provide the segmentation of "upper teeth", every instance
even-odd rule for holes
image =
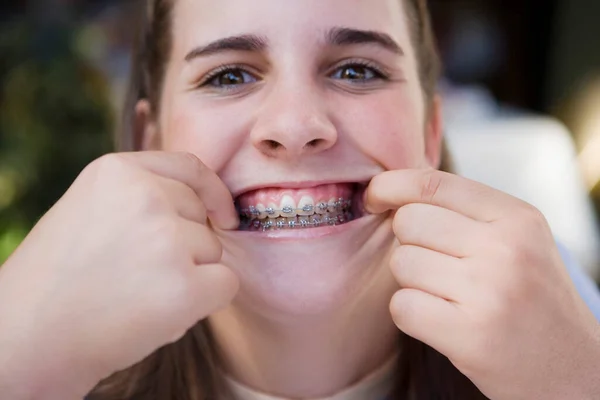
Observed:
[[[240,214],[249,218],[256,219],[277,218],[282,217],[309,216],[315,214],[323,214],[337,212],[345,210],[349,208],[351,204],[351,200],[340,198],[338,199],[332,198],[327,201],[314,202],[314,199],[308,196],[303,196],[297,205],[292,197],[287,195],[282,197],[280,205],[276,205],[272,203],[267,205],[261,204],[250,206],[246,209],[240,210]]]

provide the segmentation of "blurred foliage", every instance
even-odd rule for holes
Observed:
[[[25,20],[0,26],[0,117],[0,265],[6,259],[36,222],[65,192],[81,170],[92,160],[111,150],[112,109],[109,100],[109,86],[103,76],[89,65],[75,50],[75,37],[72,27],[57,25],[41,26]]]

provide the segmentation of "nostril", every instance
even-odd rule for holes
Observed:
[[[323,139],[314,139],[306,143],[305,147],[309,148],[313,148],[318,147],[322,140]]]
[[[270,150],[277,150],[281,145],[280,143],[274,140],[265,140],[265,142],[267,146]]]

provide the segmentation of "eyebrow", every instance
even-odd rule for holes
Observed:
[[[326,35],[326,42],[332,46],[349,46],[359,44],[375,44],[387,50],[399,55],[404,55],[404,52],[401,46],[390,36],[382,32],[367,30],[362,30],[350,28],[336,27],[328,31]]]
[[[230,51],[236,51],[259,52],[265,51],[268,47],[266,39],[257,35],[249,34],[244,34],[246,35],[233,36],[217,40],[204,46],[194,48],[186,55],[185,60],[189,62],[196,58],[204,57],[218,53]]]
[[[328,45],[340,47],[362,44],[375,44],[387,50],[399,55],[404,55],[404,52],[400,45],[389,35],[381,32],[340,27],[336,27],[329,30],[325,36],[325,40]],[[219,53],[231,51],[262,52],[268,50],[268,43],[265,38],[254,34],[245,34],[243,35],[231,36],[214,41],[204,46],[197,47],[191,50],[185,57],[185,61],[189,62],[197,58],[205,57]]]

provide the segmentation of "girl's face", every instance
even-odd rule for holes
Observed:
[[[401,0],[218,0],[177,0],[174,7],[172,52],[167,67],[159,115],[145,129],[145,148],[193,152],[222,178],[242,211],[260,210],[256,220],[247,222],[261,228],[218,233],[224,247],[223,261],[240,275],[242,289],[236,304],[271,317],[327,313],[393,287],[385,262],[394,243],[389,215],[364,215],[360,206],[362,185],[384,170],[438,166],[440,142],[439,111],[435,106],[429,114],[420,85],[416,58]],[[293,218],[268,218],[268,207],[284,210],[291,206]],[[322,214],[319,205],[341,198],[345,204]],[[306,228],[276,229],[278,221],[288,226],[290,221]],[[343,223],[333,226],[323,222],[326,216]],[[138,113],[148,108],[141,104]]]

